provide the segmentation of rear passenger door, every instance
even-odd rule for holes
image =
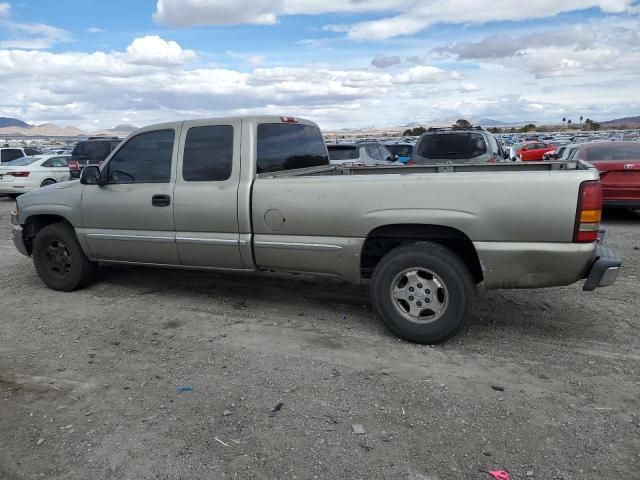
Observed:
[[[224,120],[214,124],[209,120],[205,122],[184,122],[180,140],[180,151],[176,184],[174,192],[174,212],[177,246],[182,263],[186,265],[235,269],[242,269],[238,220],[238,190],[240,174],[240,120]]]

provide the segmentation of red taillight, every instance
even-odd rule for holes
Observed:
[[[80,168],[79,163],[76,161],[70,161],[69,160],[68,165],[69,170],[79,170]]]
[[[297,119],[294,117],[285,116],[281,116],[281,121],[284,123],[298,123]]]
[[[29,176],[30,172],[10,172],[6,174],[11,176],[24,178]]]
[[[573,241],[576,243],[589,243],[597,241],[602,209],[602,186],[600,181],[588,181],[582,183],[580,186]]]
[[[410,160],[405,164],[408,165],[414,165],[416,164],[415,160],[412,159]]]

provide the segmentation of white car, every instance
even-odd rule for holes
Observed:
[[[14,198],[21,194],[49,185],[60,182],[70,180],[70,172],[68,166],[70,155],[40,155],[23,157],[0,165],[0,193],[8,196]]]

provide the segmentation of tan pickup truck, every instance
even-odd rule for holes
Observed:
[[[237,271],[276,270],[330,276],[357,282],[370,279],[372,303],[388,327],[399,336],[418,342],[437,343],[455,335],[470,317],[476,284],[488,289],[549,287],[570,284],[586,278],[585,291],[614,283],[621,263],[615,252],[597,243],[601,210],[601,189],[597,170],[582,162],[543,162],[418,166],[346,167],[330,166],[320,129],[312,122],[290,117],[257,116],[166,123],[143,128],[128,136],[100,167],[85,167],[80,180],[52,185],[17,198],[17,210],[12,216],[14,242],[21,253],[32,256],[38,274],[51,289],[69,291],[85,286],[94,280],[97,262]]]

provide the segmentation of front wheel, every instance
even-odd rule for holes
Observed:
[[[380,260],[373,274],[371,288],[372,303],[388,328],[398,336],[414,342],[431,344],[440,343],[452,337],[462,329],[470,317],[474,299],[474,282],[467,267],[457,255],[442,245],[432,242],[418,242],[413,244],[398,247],[391,251]]]
[[[33,258],[36,271],[44,283],[51,289],[61,291],[72,291],[87,285],[95,279],[96,267],[94,263],[90,262],[83,252],[71,227],[62,223],[56,223],[44,227],[36,235],[33,248]]]

